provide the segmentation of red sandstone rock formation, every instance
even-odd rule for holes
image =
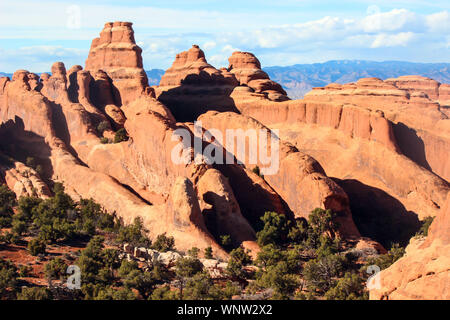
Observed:
[[[168,106],[178,121],[191,121],[196,120],[197,116],[209,110],[228,111],[236,111],[233,102],[229,95],[238,83],[233,74],[226,71],[218,70],[207,63],[204,53],[197,45],[193,45],[192,48],[177,55],[172,65],[166,72],[161,79],[160,84],[156,89],[156,94],[161,102]]]
[[[201,222],[202,218],[196,194],[188,179],[182,180],[184,187],[180,188],[172,187],[168,195],[169,201],[160,205],[150,205],[108,175],[102,172],[81,164],[77,156],[88,151],[95,141],[96,136],[89,132],[89,117],[82,107],[69,110],[70,107],[80,106],[66,100],[67,91],[65,91],[63,72],[59,73],[55,72],[56,78],[50,77],[43,86],[53,83],[58,84],[46,91],[54,101],[49,101],[39,92],[30,90],[26,71],[20,71],[14,74],[14,82],[6,81],[0,94],[0,104],[2,127],[2,136],[11,138],[0,140],[4,143],[9,142],[21,146],[40,161],[47,162],[45,169],[47,177],[64,183],[68,192],[75,197],[92,198],[103,205],[109,212],[116,212],[123,218],[125,223],[131,223],[135,217],[141,216],[152,237],[165,232],[170,232],[177,240],[178,245],[181,250],[186,250],[195,245],[200,248],[212,247],[217,256],[223,258],[227,256]],[[58,137],[60,123],[54,120],[57,113],[62,111],[67,122],[67,128],[71,133],[70,148]],[[70,153],[71,147],[77,147],[75,155]],[[85,139],[83,143],[78,143],[79,139]],[[58,64],[58,69],[63,70],[62,66]],[[176,223],[182,217],[181,224]]]
[[[92,42],[85,69],[89,71],[94,71],[101,70],[107,73],[112,80],[114,88],[114,102],[119,105],[126,104],[142,94],[154,95],[153,91],[148,85],[148,80],[145,72],[143,68],[141,53],[142,49],[135,44],[134,33],[131,22],[110,22],[105,24],[99,38],[95,38]]]
[[[43,168],[42,177],[16,160],[13,165],[0,167],[0,179],[19,195],[29,195],[35,188],[41,197],[50,194],[43,180],[63,181],[67,191],[75,197],[92,198],[130,223],[139,215],[153,238],[164,232],[175,237],[177,249],[186,250],[194,246],[202,249],[211,246],[218,257],[227,258],[227,254],[215,240],[222,234],[231,234],[235,245],[241,245],[255,252],[259,251],[253,228],[266,210],[305,218],[316,207],[329,208],[339,213],[340,232],[345,238],[359,240],[359,247],[373,247],[382,252],[380,244],[359,236],[367,231],[367,219],[377,221],[382,215],[381,229],[393,229],[399,234],[406,227],[417,227],[418,218],[437,216],[428,239],[418,247],[411,243],[406,256],[383,273],[382,289],[371,293],[371,298],[432,298],[449,296],[443,283],[448,274],[448,251],[448,209],[442,210],[449,188],[448,184],[450,165],[448,160],[449,128],[448,110],[444,106],[449,100],[449,86],[421,77],[403,77],[383,81],[371,78],[344,85],[335,84],[313,90],[304,100],[289,101],[280,85],[270,80],[255,55],[237,51],[229,58],[230,68],[219,70],[207,63],[203,52],[197,45],[178,55],[156,89],[158,101],[153,96],[142,66],[141,50],[135,42],[131,23],[115,22],[106,24],[98,39],[94,39],[85,68],[74,66],[67,71],[62,62],[52,65],[52,75],[42,74],[40,81],[36,75],[23,70],[15,71],[12,81],[0,77],[0,146],[8,155],[29,154],[36,158]],[[187,145],[178,150],[186,154],[191,163],[176,164],[171,161],[172,150],[180,142],[172,138],[177,129],[188,130],[191,143],[199,139],[204,148],[218,143],[199,136],[191,122],[198,118],[205,129],[216,129],[223,133],[226,129],[280,129],[280,169],[274,174],[261,177],[250,171],[256,165],[247,161],[253,150],[247,150],[244,159],[236,151],[220,145],[224,152],[242,161],[244,165],[230,164],[210,165]],[[115,144],[101,144],[100,137],[113,137],[115,130],[124,127],[130,140]],[[98,124],[106,122],[106,130],[99,133]],[[433,295],[429,288],[434,285],[439,293]],[[263,170],[264,163],[256,163]]]
[[[265,175],[265,179],[268,183],[286,202],[296,217],[307,217],[314,208],[320,207],[340,213],[342,236],[348,238],[358,238],[360,235],[352,221],[347,195],[339,186],[326,176],[319,163],[307,155],[300,152],[290,144],[281,141],[279,149],[279,167],[274,174]],[[228,129],[241,129],[245,132],[249,129],[254,129],[258,132],[264,130],[269,133],[271,131],[252,118],[231,112],[221,113],[211,111],[198,118],[204,128],[208,130],[212,129],[221,131],[224,138]],[[257,149],[249,148],[244,158],[236,158],[250,168],[256,164],[251,162],[252,152],[259,152],[260,145]],[[263,170],[267,165],[258,161],[257,165]],[[268,154],[270,154],[271,141],[267,142],[269,149]],[[226,150],[232,153],[236,155],[235,150]],[[255,159],[261,159],[255,155]]]
[[[447,151],[450,147],[450,120],[437,101],[439,100],[439,83],[433,80],[421,77],[409,76],[384,81],[375,78],[361,79],[357,82],[343,85],[334,84],[323,88],[316,88],[305,96],[305,101],[322,103],[329,102],[355,105],[360,108],[366,108],[373,111],[382,110],[385,116],[392,124],[396,141],[402,152],[420,165],[432,171],[446,180],[450,180],[450,164]]]
[[[259,61],[252,53],[246,52],[234,52],[229,59],[229,66],[228,71],[234,74],[240,85],[244,85],[249,87],[257,93],[262,93],[266,95],[269,100],[276,101],[283,101],[288,100],[287,95],[281,85],[271,80],[267,74],[261,69],[261,65]]]
[[[223,73],[207,63],[204,52],[197,45],[193,45],[189,50],[177,54],[175,60],[170,68],[166,72],[161,79],[159,87],[179,86],[183,84],[189,84],[200,85],[204,84],[209,85],[215,85],[213,84],[236,86],[237,82],[235,78],[228,74],[226,77],[221,74]]]
[[[450,192],[445,205],[440,215],[436,217],[430,228],[428,237],[426,239],[420,238],[413,238],[407,248],[405,256],[400,259],[391,266],[379,274],[380,284],[379,288],[374,287],[370,292],[370,299],[406,300],[417,299],[435,300],[439,299],[446,300],[450,299],[450,227]]]
[[[306,99],[275,103],[267,100],[263,95],[254,93],[241,87],[237,87],[231,96],[240,112],[257,120],[271,128],[280,130],[280,137],[316,158],[329,176],[334,177],[349,195],[352,211],[359,223],[380,219],[391,225],[390,219],[404,224],[403,233],[410,229],[409,234],[414,234],[419,219],[438,215],[450,188],[447,182],[409,159],[420,155],[420,147],[412,155],[410,151],[417,142],[418,136],[412,135],[413,129],[403,124],[389,120],[390,115],[395,118],[411,118],[412,123],[421,128],[419,122],[424,122],[426,128],[435,118],[444,116],[435,103],[426,98],[418,105],[408,99],[409,93],[383,81],[372,78],[359,80],[357,84],[339,85],[333,84],[323,88],[319,88],[307,95]],[[449,163],[445,143],[437,143],[436,146],[429,146],[429,151],[442,157],[438,163],[440,167],[447,167]],[[437,141],[446,140],[448,127],[439,132],[430,124],[428,128],[437,136],[431,137]],[[435,124],[446,127],[447,120],[438,119]],[[420,128],[421,136],[427,136],[427,132]],[[402,233],[392,230],[390,234],[394,235]],[[421,115],[414,119],[415,112]],[[390,114],[395,111],[395,117]]]

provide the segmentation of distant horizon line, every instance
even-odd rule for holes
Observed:
[[[403,60],[387,60],[379,61],[375,60],[353,59],[334,59],[332,60],[328,60],[324,62],[301,63],[297,63],[283,66],[284,65],[275,65],[262,67],[262,69],[279,67],[280,68],[285,68],[297,66],[302,66],[320,64],[324,64],[332,62],[359,62],[382,63],[388,63],[392,62],[401,63],[417,64],[424,65],[434,65],[445,64],[450,65],[450,62],[418,62]],[[51,71],[36,72],[30,71],[26,69],[18,69],[12,72],[4,71],[0,71],[0,73],[13,75],[12,74],[19,70],[25,70],[39,75],[43,73],[47,73],[51,74]],[[168,69],[156,68],[150,68],[152,69],[142,68],[146,71],[159,70],[165,71]],[[65,61],[60,61],[63,62]],[[67,65],[66,68],[67,70]]]

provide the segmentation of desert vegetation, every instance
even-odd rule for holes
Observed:
[[[23,197],[17,200],[13,192],[3,186],[0,190],[0,204],[3,221],[0,246],[6,250],[10,245],[38,259],[35,265],[16,265],[12,260],[0,259],[0,298],[25,300],[56,299],[118,300],[139,299],[231,299],[232,297],[274,299],[368,299],[368,294],[365,285],[368,276],[365,267],[375,264],[385,269],[403,255],[403,249],[396,245],[385,255],[362,256],[336,235],[335,215],[331,210],[315,209],[307,219],[290,220],[283,214],[268,212],[261,218],[262,228],[257,234],[257,242],[262,248],[254,259],[243,247],[229,248],[229,257],[226,268],[219,277],[212,277],[202,261],[215,259],[214,252],[210,246],[202,252],[195,247],[180,255],[174,264],[169,266],[156,262],[150,263],[125,255],[122,245],[150,248],[158,252],[173,252],[177,250],[174,238],[162,233],[152,241],[147,237],[147,231],[138,217],[131,225],[125,225],[113,214],[109,214],[91,199],[73,200],[64,190],[62,184],[55,184],[53,197],[46,199]],[[67,289],[66,282],[71,274],[66,272],[69,265],[77,265],[81,272],[81,288],[73,290]],[[80,250],[56,253],[51,253],[49,248],[65,248],[76,247]],[[229,244],[230,236],[223,236],[224,248]],[[36,279],[45,280],[38,285]]]

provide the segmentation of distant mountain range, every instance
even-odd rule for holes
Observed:
[[[356,60],[338,60],[323,63],[305,64],[300,64],[284,67],[278,67],[278,66],[263,68],[269,75],[271,79],[281,84],[285,89],[291,98],[300,98],[314,87],[323,87],[330,83],[344,83],[353,82],[365,77],[376,77],[384,80],[388,78],[397,77],[405,75],[419,75],[431,78],[442,83],[450,83],[450,63],[416,63],[397,61],[390,61],[380,62]]]
[[[353,82],[365,77],[376,77],[383,79],[405,75],[419,75],[431,78],[442,83],[450,83],[450,63],[417,63],[398,61],[389,61],[379,62],[359,60],[336,60],[323,63],[305,64],[298,64],[284,67],[276,66],[263,68],[269,75],[271,79],[281,84],[291,98],[296,99],[301,98],[314,87],[322,87],[332,83],[344,83]],[[146,71],[150,85],[158,85],[165,71],[161,69],[152,69]],[[0,72],[0,77],[7,76],[11,78],[13,74]]]

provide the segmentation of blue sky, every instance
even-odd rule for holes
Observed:
[[[0,71],[12,72],[18,69],[25,69],[35,72],[48,71],[53,61],[63,61],[68,69],[73,64],[84,64],[92,39],[98,35],[106,21],[133,21],[136,40],[143,49],[144,68],[168,68],[174,59],[176,53],[186,50],[193,44],[199,44],[206,53],[207,61],[217,67],[227,66],[227,59],[234,50],[250,51],[256,54],[264,66],[320,62],[339,59],[396,60],[423,62],[450,62],[450,1],[413,1],[371,1],[249,0],[229,0],[213,1],[209,0],[95,1],[70,1],[62,0],[20,1],[0,0]]]

